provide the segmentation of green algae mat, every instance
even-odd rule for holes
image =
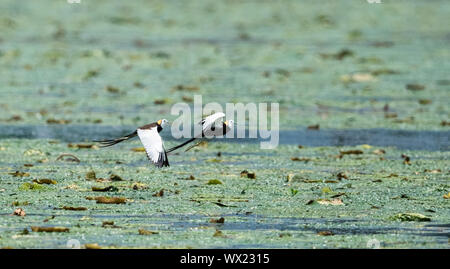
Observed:
[[[0,247],[5,248],[449,248],[450,224],[450,110],[449,1],[384,1],[380,4],[357,1],[83,1],[78,4],[61,1],[1,1],[0,10]],[[259,139],[215,139],[190,150],[169,155],[171,167],[159,169],[149,164],[138,139],[100,150],[91,140],[114,138],[130,132],[136,127],[164,118],[172,120],[171,107],[178,102],[192,103],[195,95],[201,95],[204,103],[279,103],[280,145],[272,150],[260,149]],[[167,149],[179,143],[171,137],[169,129],[162,133]]]

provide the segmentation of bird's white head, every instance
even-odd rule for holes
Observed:
[[[169,125],[169,121],[165,119],[160,119],[162,120],[158,120],[157,123],[163,128],[164,128]]]
[[[227,125],[229,128],[233,128],[234,126],[234,121],[232,120],[228,120],[224,122],[226,126]]]

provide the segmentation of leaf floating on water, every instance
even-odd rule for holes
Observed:
[[[212,219],[208,222],[213,223],[223,224],[225,220],[222,216],[221,218],[217,219],[212,218]]]
[[[135,190],[141,190],[148,189],[148,186],[147,185],[142,183],[136,182],[137,183],[133,183],[131,186],[132,189]]]
[[[92,191],[101,192],[110,192],[108,191],[114,192],[118,191],[118,188],[114,186],[101,187],[97,187],[93,186],[92,189]]]
[[[314,125],[311,125],[306,128],[309,130],[319,130],[320,129],[320,125],[318,124]]]
[[[431,218],[428,217],[424,215],[417,213],[400,213],[389,218],[392,220],[401,221],[416,221],[420,222],[431,221]]]
[[[256,174],[253,172],[248,172],[247,170],[243,170],[240,174],[241,177],[246,177],[250,179],[254,179],[256,178]]]
[[[416,91],[420,91],[425,89],[425,86],[420,84],[406,84],[405,87],[407,90]]]
[[[87,180],[96,180],[96,173],[94,171],[90,171],[86,173],[85,178]]]
[[[16,171],[14,172],[8,173],[11,175],[15,177],[29,177],[30,175],[29,173],[25,172]]]
[[[113,174],[110,176],[110,180],[113,181],[123,181],[122,177],[119,176],[115,174]]]
[[[365,153],[361,150],[350,150],[346,151],[340,151],[340,154],[343,155],[350,155],[354,154],[355,155],[359,155]]]
[[[152,196],[155,197],[160,197],[164,196],[164,189],[161,189],[160,191],[153,194]]]
[[[216,179],[211,179],[213,180],[210,180],[206,183],[209,185],[216,185],[223,184],[220,180]]]
[[[450,192],[448,193],[443,195],[443,198],[446,199],[450,199]]]
[[[318,198],[317,203],[324,205],[344,205],[343,201],[339,198],[335,198],[335,199],[319,199]]]
[[[404,160],[403,162],[404,164],[411,165],[410,158],[410,157],[404,154],[401,155],[401,156]]]
[[[71,123],[71,120],[59,119],[60,120],[51,118],[46,120],[47,124],[67,124]]]
[[[64,210],[77,211],[84,211],[88,209],[85,207],[78,207],[64,206],[63,208]]]
[[[73,144],[69,143],[68,146],[69,148],[86,149],[99,149],[99,147],[97,145],[93,144]]]
[[[330,231],[319,231],[317,234],[321,236],[330,236],[335,235]]]
[[[377,155],[382,155],[386,153],[387,152],[383,149],[377,149],[372,152]]]
[[[321,193],[328,194],[333,193],[333,192],[330,187],[323,187],[321,191],[323,192]]]
[[[198,91],[199,89],[199,87],[195,86],[188,86],[182,85],[178,85],[174,87],[173,86],[173,90],[180,91]]]
[[[25,182],[27,183],[23,183],[19,188],[21,190],[39,190],[43,189],[43,186],[39,184],[35,183],[31,183]]]
[[[309,158],[305,158],[291,157],[291,160],[294,161],[299,161],[307,163],[312,160]]]
[[[39,184],[57,184],[57,181],[50,179],[34,179],[33,182]]]
[[[34,232],[69,232],[69,228],[61,227],[46,227],[32,226],[31,229]]]
[[[299,192],[298,189],[296,189],[290,188],[290,192],[292,196],[294,196]]]
[[[140,235],[147,235],[160,234],[157,232],[151,231],[143,229],[139,229],[138,231]]]
[[[116,225],[115,226],[114,221],[103,221],[102,223],[102,227],[105,228],[119,228],[121,227]]]
[[[333,59],[339,60],[343,60],[344,58],[354,56],[354,52],[348,49],[343,49],[338,52],[334,53],[320,53],[320,56],[324,59],[332,58]],[[321,17],[324,15],[321,15],[317,17]]]
[[[218,230],[217,229],[213,235],[213,237],[225,237],[222,231]]]
[[[155,105],[162,105],[168,103],[169,103],[169,99],[165,98],[166,99],[155,99],[154,102]]]
[[[349,75],[345,75],[341,77],[341,80],[344,82],[372,82],[377,80],[375,76],[374,76],[370,73],[354,73],[356,74]]]
[[[131,151],[136,152],[146,152],[144,147],[135,147],[137,148],[132,148]]]
[[[348,179],[348,177],[346,173],[344,172],[339,172],[337,175],[337,179],[340,180],[344,179]]]
[[[432,103],[432,100],[428,99],[420,99],[418,100],[419,104],[424,105],[428,105]]]
[[[96,200],[97,203],[108,204],[125,204],[127,199],[122,197],[107,197],[102,196],[98,197],[86,197],[87,200]]]
[[[92,243],[94,244],[86,244],[83,246],[87,249],[101,249],[101,247],[96,243]]]
[[[26,215],[25,211],[21,208],[18,208],[14,210],[13,215],[17,216],[21,216],[22,217]]]
[[[424,172],[427,173],[433,173],[433,174],[437,173],[441,173],[442,172],[441,169],[436,169],[428,170],[430,169],[425,169]]]
[[[120,89],[116,87],[109,85],[107,86],[106,86],[105,90],[110,93],[116,94],[120,93]]]

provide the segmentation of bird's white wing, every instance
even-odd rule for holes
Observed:
[[[150,161],[154,164],[159,167],[165,166],[169,166],[166,153],[164,147],[162,139],[157,130],[157,126],[149,129],[137,129],[137,133],[146,151],[148,157]]]
[[[222,112],[217,112],[207,117],[201,121],[201,125],[202,124],[204,130],[206,129],[210,129],[210,128],[214,123],[215,122],[219,119],[225,117],[225,114]]]

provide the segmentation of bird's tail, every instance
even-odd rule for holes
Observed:
[[[184,146],[189,143],[190,143],[196,139],[195,137],[193,138],[192,138],[181,144],[171,148],[167,150],[167,153],[169,153],[175,150]]]
[[[99,147],[107,147],[112,146],[116,144],[124,141],[134,137],[137,136],[137,131],[134,131],[133,133],[126,135],[122,137],[116,139],[104,140],[96,140],[92,141],[95,142],[100,143]]]

